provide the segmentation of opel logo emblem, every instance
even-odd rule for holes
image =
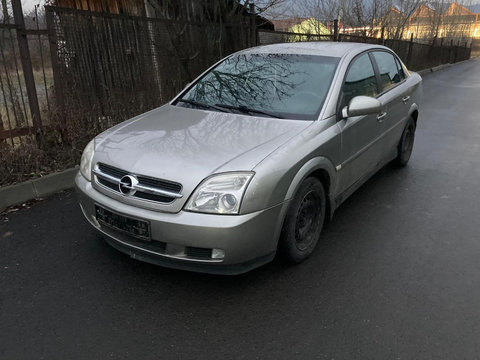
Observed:
[[[136,185],[138,185],[138,179],[134,176],[130,175],[126,175],[121,178],[119,185],[119,191],[123,194],[127,196],[131,196],[135,194],[136,190]]]

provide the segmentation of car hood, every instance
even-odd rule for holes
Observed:
[[[310,125],[311,121],[288,120],[191,109],[170,105],[166,105],[120,124],[97,136],[94,162],[102,162],[129,172],[182,183],[184,198],[188,196],[203,179],[216,172],[251,170],[262,160],[281,145]]]

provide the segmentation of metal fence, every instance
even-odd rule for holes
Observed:
[[[36,135],[45,124],[42,121],[42,112],[47,119],[50,108],[52,92],[52,70],[48,52],[49,48],[45,30],[35,29],[25,29],[23,25],[11,24],[0,24],[0,109],[0,141],[7,140],[13,145],[15,139],[24,136]]]
[[[199,23],[110,14],[45,6],[46,29],[25,29],[19,0],[12,0],[11,4],[17,11],[10,24],[0,25],[0,100],[2,103],[0,110],[0,186],[43,174],[77,164],[83,147],[89,139],[110,126],[164,104],[210,65],[228,54],[255,45],[255,29],[249,17],[241,17],[231,23]],[[25,51],[21,55],[21,46]]]
[[[80,133],[90,138],[103,129],[124,120],[164,104],[212,63],[232,52],[251,46],[248,23],[240,21],[234,24],[204,23],[185,22],[107,14],[53,7],[46,7],[47,17],[47,24],[51,38],[55,85],[58,103],[65,121],[66,129],[64,140],[74,140]]]
[[[441,64],[458,62],[470,58],[471,49],[471,45],[467,42],[460,43],[460,41],[438,39],[428,44],[415,42],[413,38],[409,40],[396,40],[345,34],[329,35],[300,34],[288,32],[284,32],[259,30],[258,35],[258,39],[259,45],[264,45],[289,42],[310,41],[328,41],[351,42],[356,42],[385,45],[396,52],[409,69],[416,71],[417,70],[434,67]]]
[[[251,46],[285,42],[334,40],[381,43],[392,48],[411,69],[415,70],[470,58],[470,48],[463,44],[439,40],[429,45],[400,40],[385,40],[340,34],[327,35],[298,34],[263,30],[255,31],[253,20],[241,16],[233,23],[199,23],[110,14],[46,6],[46,28],[42,29],[37,25],[32,29],[26,29],[20,0],[11,0],[13,18],[8,22],[0,25],[0,186],[69,167],[78,163],[82,150],[87,141],[103,130],[124,120],[164,104],[211,64],[231,53]]]
[[[23,178],[48,172],[45,166],[49,161],[45,158],[47,151],[42,151],[39,146],[48,146],[42,141],[46,139],[42,135],[52,126],[50,114],[54,105],[53,92],[52,69],[49,54],[47,31],[37,25],[32,28],[26,28],[20,1],[12,1],[10,12],[5,11],[3,22],[0,26],[0,174],[2,178],[0,185],[16,181]]]
[[[480,39],[474,39],[472,40],[471,51],[471,55],[479,57],[480,55]]]

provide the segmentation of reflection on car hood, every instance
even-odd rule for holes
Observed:
[[[309,121],[284,120],[262,117],[257,117],[228,113],[213,112],[166,105],[111,128],[96,138],[95,162],[103,162],[130,172],[179,182],[183,184],[185,190],[196,187],[201,180],[213,173],[240,170],[250,170],[269,154],[293,136],[313,123]]]

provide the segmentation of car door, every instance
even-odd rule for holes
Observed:
[[[380,94],[378,98],[384,106],[384,110],[386,114],[383,120],[384,128],[384,135],[382,153],[382,160],[389,160],[396,155],[397,147],[408,117],[410,101],[410,90],[405,80],[405,74],[400,65],[399,61],[393,53],[379,50],[371,52],[374,65],[378,73],[378,81],[380,85]]]
[[[382,137],[383,127],[381,114],[371,114],[371,115],[351,117],[341,120],[337,123],[341,129],[342,142],[341,159],[342,159],[339,180],[339,189],[338,193],[343,193],[351,187],[374,169],[381,159],[380,155],[382,150]],[[339,104],[339,112],[345,106],[349,104],[352,98],[362,95],[367,96],[376,97],[378,93],[378,78],[375,73],[373,64],[368,53],[363,53],[352,60],[347,72],[340,97]]]

